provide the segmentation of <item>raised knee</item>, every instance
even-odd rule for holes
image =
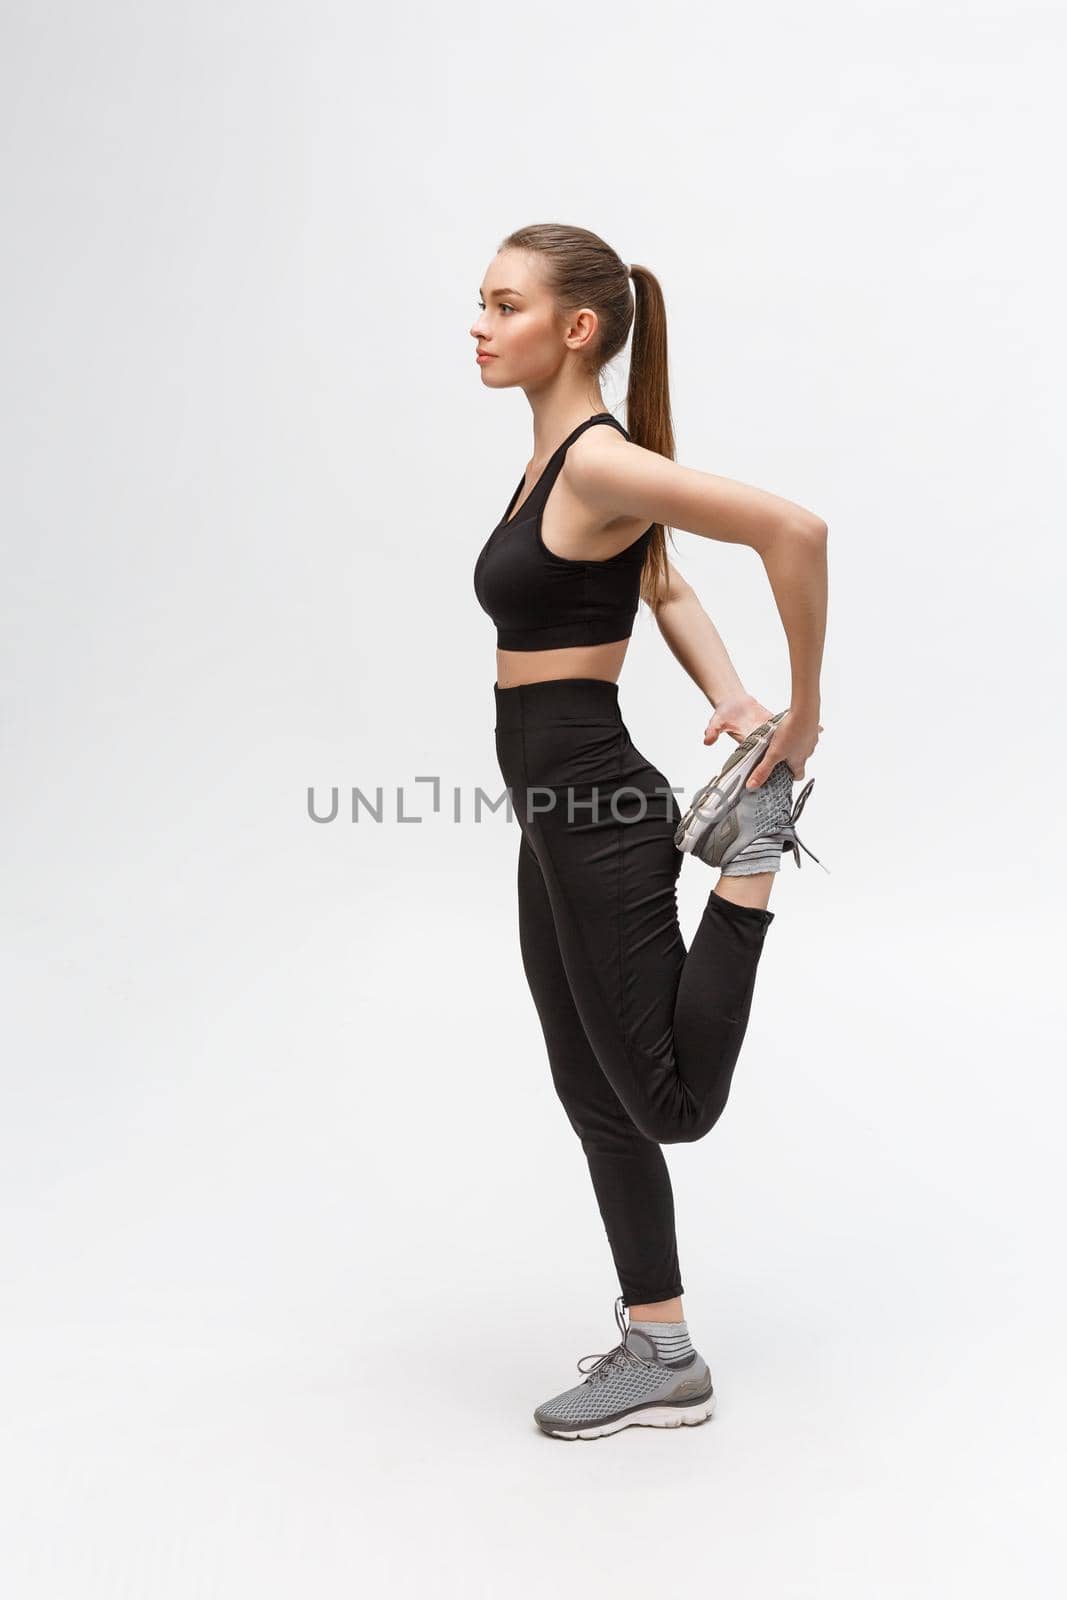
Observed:
[[[638,1124],[640,1131],[647,1137],[660,1144],[694,1143],[707,1135],[719,1120],[726,1103],[724,1097],[716,1097],[695,1108],[688,1104],[681,1117],[651,1110],[643,1113]]]
[[[692,1142],[701,1137],[706,1130],[701,1125],[700,1120],[694,1118],[684,1123],[675,1118],[650,1112],[643,1114],[637,1124],[640,1132],[647,1138],[661,1145]]]

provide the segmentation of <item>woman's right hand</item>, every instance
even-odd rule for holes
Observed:
[[[747,790],[759,787],[770,775],[780,762],[786,762],[795,782],[804,779],[806,761],[814,752],[824,725],[816,722],[813,715],[790,708],[776,726],[759,762],[751,771],[745,783]]]

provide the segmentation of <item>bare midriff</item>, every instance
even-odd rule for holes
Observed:
[[[630,639],[623,639],[593,646],[566,647],[535,651],[496,650],[497,686],[504,688],[564,677],[599,678],[613,682],[617,682]]]

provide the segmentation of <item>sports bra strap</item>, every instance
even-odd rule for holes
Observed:
[[[625,437],[629,438],[628,431],[611,413],[598,413],[584,420],[565,438],[552,454],[536,483],[523,502],[518,514],[524,514],[537,497],[545,497],[555,481],[562,467],[568,448],[580,434],[593,425],[605,422],[619,430]],[[503,519],[505,525],[512,520],[512,512],[525,485],[525,473],[512,496]]]
[[[628,437],[627,431],[617,419],[609,413],[598,413],[588,418],[576,427],[572,432],[561,444],[553,454],[543,476],[547,478],[549,469],[555,462],[557,471],[561,468],[564,458],[569,447],[580,434],[593,425],[605,422],[613,426]]]

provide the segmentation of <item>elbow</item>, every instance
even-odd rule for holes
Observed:
[[[806,513],[793,521],[791,527],[792,537],[803,537],[813,542],[821,543],[826,541],[828,534],[828,526],[826,521],[811,513]]]
[[[824,550],[828,534],[827,522],[811,513],[798,509],[797,512],[778,521],[773,530],[763,541],[753,544],[764,561],[773,555],[805,548],[815,551]]]
[[[672,565],[668,564],[664,579],[659,582],[654,598],[650,598],[648,602],[657,620],[662,623],[690,598],[695,593],[690,585]]]

